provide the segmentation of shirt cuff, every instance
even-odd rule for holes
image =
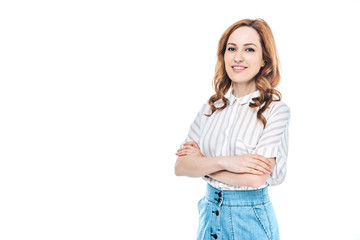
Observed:
[[[278,153],[278,147],[267,147],[269,148],[264,148],[256,149],[252,151],[252,154],[256,154],[264,156],[266,158],[268,158],[277,157]]]

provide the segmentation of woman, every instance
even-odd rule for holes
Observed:
[[[202,107],[190,127],[188,135],[176,153],[178,157],[175,166],[175,172],[176,176],[201,177],[208,183],[205,196],[198,203],[200,217],[197,239],[279,239],[278,224],[268,194],[268,186],[278,185],[283,182],[286,172],[286,161],[288,149],[288,128],[290,117],[290,108],[282,102],[280,92],[274,89],[280,82],[279,64],[275,43],[271,29],[263,19],[245,19],[235,23],[227,29],[220,39],[218,46],[216,67],[214,81],[215,94]]]

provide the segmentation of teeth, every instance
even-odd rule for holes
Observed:
[[[241,70],[246,68],[244,67],[234,67],[236,66],[232,67],[237,70]]]

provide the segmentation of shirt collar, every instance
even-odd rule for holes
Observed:
[[[260,92],[258,90],[254,92],[253,92],[241,97],[235,97],[233,94],[234,89],[231,89],[230,93],[228,95],[229,104],[232,105],[235,103],[242,105],[245,104],[249,103],[253,100],[251,99],[260,96]]]

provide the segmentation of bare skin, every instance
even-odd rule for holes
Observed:
[[[275,158],[266,158],[260,155],[254,154],[248,154],[237,156],[204,157],[201,152],[199,147],[196,142],[186,142],[182,148],[178,149],[176,154],[178,157],[175,167],[175,174],[179,176],[200,177],[205,176],[209,176],[221,182],[236,186],[248,186],[257,188],[265,183],[275,165]]]

